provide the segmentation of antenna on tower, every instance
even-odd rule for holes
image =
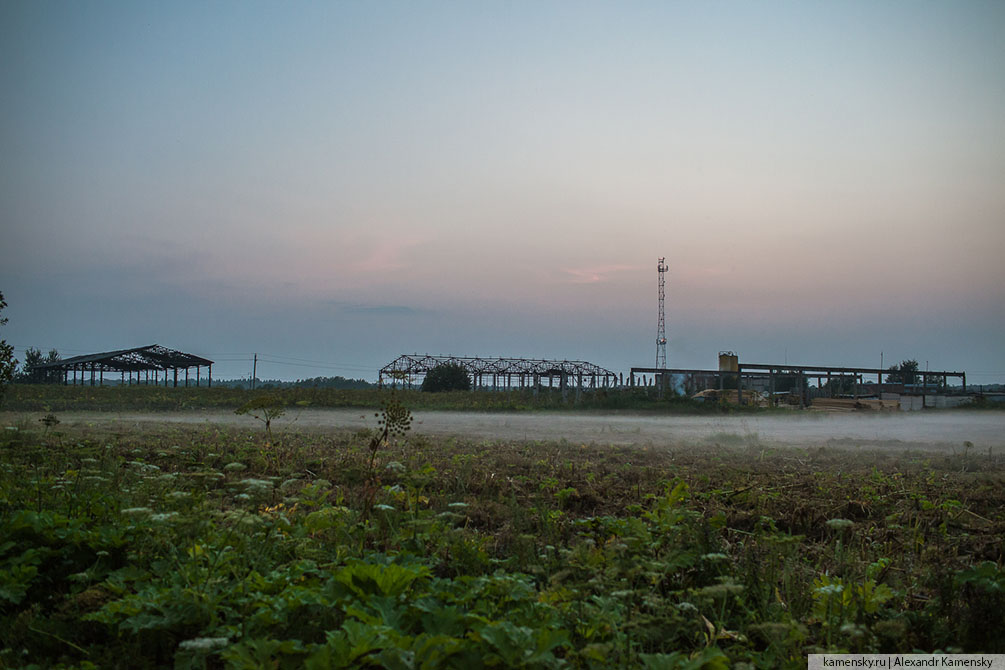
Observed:
[[[656,344],[656,365],[657,369],[665,369],[667,365],[666,356],[665,311],[665,274],[668,269],[665,263],[665,257],[660,257],[658,264],[659,290],[659,303],[658,330]]]

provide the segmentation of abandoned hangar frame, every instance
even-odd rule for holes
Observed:
[[[472,378],[472,390],[483,388],[503,389],[522,388],[538,388],[546,378],[548,387],[554,387],[567,388],[571,385],[578,389],[612,388],[617,384],[618,374],[586,361],[555,360],[495,357],[466,357],[442,355],[404,354],[379,370],[378,386],[383,387],[386,377],[394,387],[399,381],[403,385],[411,386],[437,365],[452,364],[462,366]]]
[[[808,380],[816,379],[818,389],[826,379],[830,395],[835,394],[830,382],[834,379],[852,379],[852,396],[871,395],[868,391],[860,391],[860,386],[870,383],[875,389],[874,395],[882,395],[885,386],[893,389],[898,384],[883,380],[883,376],[898,372],[891,369],[860,367],[748,363],[739,363],[734,353],[732,365],[723,366],[720,361],[720,370],[654,368],[646,367],[634,367],[630,369],[629,386],[646,385],[637,383],[640,376],[651,375],[652,384],[656,386],[661,396],[670,383],[671,377],[684,377],[692,386],[691,392],[698,390],[697,386],[716,388],[725,393],[736,392],[737,403],[741,402],[743,389],[750,387],[755,379],[766,383],[770,394],[775,392],[775,380],[784,377],[796,377],[800,390],[800,404],[803,404]],[[923,398],[931,380],[937,380],[943,387],[948,386],[948,378],[958,378],[965,393],[966,387],[966,371],[920,370],[913,373],[916,378],[920,378]],[[876,383],[867,382],[862,378],[876,376]],[[724,386],[727,379],[733,380],[728,389]]]
[[[169,371],[173,371],[173,386],[178,387],[178,370],[185,370],[184,385],[189,386],[189,369],[196,368],[196,386],[201,385],[201,368],[207,368],[207,385],[212,387],[212,366],[215,361],[154,344],[147,346],[72,357],[53,362],[32,366],[32,370],[61,370],[64,377],[64,385],[69,385],[71,371],[73,385],[78,385],[76,373],[80,372],[80,385],[85,385],[85,375],[90,372],[90,385],[95,385],[95,372],[99,384],[103,384],[105,372],[120,372],[122,384],[133,384],[135,379],[135,384],[150,383],[150,372],[154,375],[154,385],[160,384],[160,373],[163,372],[163,386],[169,386]]]

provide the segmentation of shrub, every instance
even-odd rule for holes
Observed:
[[[421,391],[435,392],[459,390],[464,391],[471,389],[471,381],[463,365],[454,363],[443,363],[432,368],[426,375],[421,386]]]

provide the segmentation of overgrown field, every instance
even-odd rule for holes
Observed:
[[[255,391],[228,388],[141,386],[80,386],[15,384],[8,388],[3,404],[4,410],[42,412],[143,410],[168,411],[202,409],[234,409],[254,398],[267,395],[287,406],[372,408],[378,406],[388,391],[374,389],[352,389],[346,390],[314,388],[262,389]],[[766,410],[709,403],[698,403],[679,398],[658,399],[653,389],[640,388],[629,390],[597,390],[584,392],[578,399],[572,388],[564,395],[557,389],[542,389],[535,395],[531,390],[424,393],[417,390],[398,390],[398,394],[410,408],[418,410],[508,411],[575,409],[666,411],[682,413],[706,413]]]
[[[805,654],[824,651],[1005,651],[1005,510],[1005,462],[999,454],[859,453],[831,450],[605,447],[563,443],[480,443],[426,438],[407,428],[407,414],[392,404],[371,432],[272,435],[253,430],[158,426],[116,434],[26,417],[0,437],[0,667],[195,668],[650,668],[805,667]]]

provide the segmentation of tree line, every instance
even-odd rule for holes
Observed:
[[[336,389],[340,390],[376,388],[376,384],[367,381],[363,379],[353,379],[340,376],[320,376],[292,381],[269,379],[263,380],[256,378],[253,385],[251,379],[247,378],[214,380],[212,385],[230,388],[249,389],[253,388],[264,390],[272,389],[301,388]]]

